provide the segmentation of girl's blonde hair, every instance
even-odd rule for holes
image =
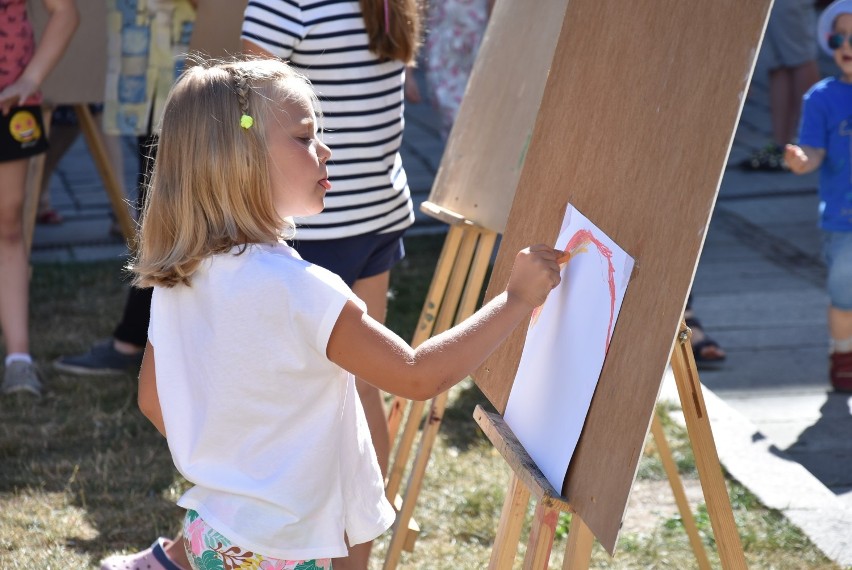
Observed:
[[[255,59],[227,62],[215,62],[195,59],[195,64],[182,74],[170,92],[162,118],[157,154],[141,224],[136,256],[130,267],[135,275],[134,284],[140,287],[186,285],[204,258],[231,250],[234,246],[255,243],[272,243],[291,238],[295,230],[292,219],[283,220],[275,211],[271,194],[265,124],[272,116],[269,110],[284,100],[307,100],[318,110],[317,100],[306,78],[278,59]],[[253,123],[248,129],[244,115],[250,116]]]
[[[369,40],[369,49],[381,59],[398,60],[406,64],[410,64],[415,60],[420,43],[421,35],[421,25],[420,8],[417,0],[359,0],[361,10]]]

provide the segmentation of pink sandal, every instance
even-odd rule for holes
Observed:
[[[114,555],[107,558],[101,562],[100,570],[185,570],[167,557],[165,550],[170,541],[166,538],[160,537],[147,549],[135,554],[123,555]]]

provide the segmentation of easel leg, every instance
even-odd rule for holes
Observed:
[[[444,243],[436,268],[411,344],[416,347],[431,336],[446,288],[463,236],[462,228],[451,226]],[[391,470],[388,477],[387,495],[390,501],[398,492],[407,458],[424,406],[415,402],[412,406],[402,439],[397,447]],[[388,425],[390,442],[395,442],[409,400],[397,396],[393,400],[388,415]],[[413,428],[408,426],[414,422]]]
[[[575,512],[572,517],[562,569],[565,570],[584,570],[589,568],[592,549],[594,542],[594,535],[582,519]]]
[[[559,511],[550,507],[545,506],[539,502],[536,507],[523,565],[523,570],[547,570],[555,534],[556,526],[558,521]]]
[[[447,290],[451,275],[456,263],[465,233],[464,228],[451,225],[444,245],[412,342],[412,346],[417,346],[432,336]],[[403,475],[421,420],[425,402],[411,402],[405,427],[400,441],[397,446],[389,472],[386,487],[386,495],[392,503],[400,489]],[[391,406],[388,420],[390,441],[394,442],[408,401],[396,396]]]
[[[673,370],[689,436],[692,446],[708,512],[712,525],[722,566],[725,569],[743,569],[747,568],[741,543],[734,520],[727,489],[720,465],[690,343],[690,330],[682,322],[681,327],[671,360]]]
[[[505,498],[488,568],[492,570],[510,569],[513,565],[526,512],[530,497],[530,491],[515,474],[512,474],[509,487]]]
[[[651,429],[663,466],[665,470],[687,534],[700,570],[709,570],[711,566],[699,534],[695,520],[688,502],[680,476],[662,427],[659,417],[656,412],[652,420]]]
[[[446,406],[447,393],[445,392],[433,399],[427,421],[407,484],[401,507],[398,512],[393,528],[393,532],[383,567],[386,570],[396,568],[406,541],[409,526],[420,490],[422,486],[423,478],[442,418],[443,412]]]
[[[443,298],[436,303],[432,300],[427,300],[427,307],[434,304],[440,307],[432,331],[436,333],[442,332],[474,312],[496,238],[496,233],[481,231],[475,228],[466,228],[453,263],[453,272],[446,287]],[[399,561],[413,513],[431,453],[443,416],[448,396],[446,392],[432,400],[427,421],[422,434],[420,444],[408,481],[402,505],[398,513],[385,561],[384,568],[389,569],[395,568]],[[404,449],[399,449],[386,491],[392,501],[398,489],[397,474],[401,472],[408,458]],[[422,407],[412,406],[400,446],[407,444],[409,439],[413,440],[413,429],[419,421]],[[405,461],[400,461],[400,457],[404,457]]]
[[[135,223],[130,215],[127,203],[115,176],[94,119],[87,105],[83,104],[74,105],[74,109],[77,116],[86,141],[104,185],[118,223],[125,239],[132,246],[135,237]]]

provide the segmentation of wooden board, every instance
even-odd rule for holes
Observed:
[[[190,43],[190,51],[203,53],[210,57],[221,58],[236,55],[242,52],[240,38],[243,16],[248,0],[203,0],[198,3],[197,15]]]
[[[439,207],[454,212],[487,229],[503,233],[543,92],[568,0],[538,0],[534,2],[500,1],[496,2],[472,72],[467,89],[447,144],[428,200]]]
[[[64,104],[93,103],[102,102],[104,98],[106,69],[107,38],[106,25],[106,6],[103,0],[76,1],[80,19],[79,25],[72,40],[58,64],[42,85],[42,91],[45,104],[53,106]],[[42,2],[38,0],[27,0],[28,13],[34,27],[36,38],[40,38],[48,18]]]
[[[627,291],[597,389],[563,489],[564,495],[608,551],[613,551],[659,389],[690,288],[772,0],[716,0],[638,0],[627,5],[616,0],[570,0],[563,27],[486,299],[491,298],[504,289],[516,251],[537,241],[553,244],[569,201],[636,259],[636,270]],[[523,347],[525,327],[521,327],[474,375],[475,381],[501,414],[504,410]]]

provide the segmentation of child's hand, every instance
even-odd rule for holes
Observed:
[[[784,159],[791,171],[797,174],[802,174],[809,171],[809,158],[802,148],[796,145],[788,144],[785,147]]]
[[[7,115],[13,107],[21,106],[30,96],[38,90],[38,85],[27,79],[22,77],[1,91],[0,92],[0,109],[3,115]]]
[[[560,267],[555,260],[562,252],[542,244],[538,244],[522,250],[517,254],[506,289],[509,296],[518,298],[528,304],[532,308],[540,306],[544,303],[549,292],[561,282]]]

